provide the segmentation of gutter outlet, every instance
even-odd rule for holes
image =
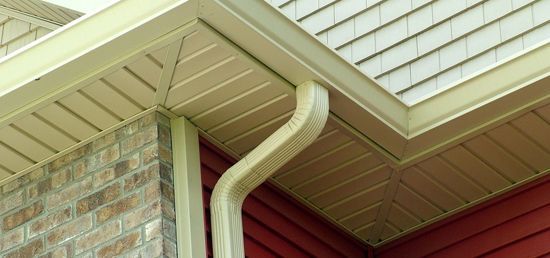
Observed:
[[[244,258],[244,249],[241,208],[245,198],[248,194],[265,181],[275,172],[313,142],[321,132],[325,125],[328,116],[329,108],[328,90],[312,80],[299,85],[296,90],[297,106],[292,118],[242,159],[226,171],[216,184],[210,202],[211,212],[212,234],[214,257],[219,258]]]

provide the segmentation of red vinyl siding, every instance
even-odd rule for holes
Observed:
[[[341,257],[367,257],[368,247],[361,244],[325,221],[269,184],[263,184],[246,199],[243,208],[243,223],[245,238],[245,246],[246,256],[251,258],[278,257],[328,257],[332,258]],[[206,141],[201,138],[200,152],[205,213],[209,256],[212,256],[209,220],[209,201],[212,190],[220,175],[235,162],[235,161],[224,154]]]
[[[484,204],[479,205],[429,227],[376,249],[376,258],[415,257],[512,257],[516,258],[523,257],[550,257],[550,175],[540,179]]]

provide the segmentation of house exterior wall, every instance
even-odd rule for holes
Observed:
[[[368,257],[368,248],[364,245],[351,238],[302,206],[289,198],[269,184],[263,184],[251,193],[247,198],[243,206],[243,220],[245,248],[246,256],[251,258],[284,257],[328,257],[332,258],[341,257]],[[200,153],[208,249],[208,256],[212,257],[209,217],[209,205],[210,195],[215,184],[222,173],[232,165],[235,161],[227,156],[206,141],[201,139]]]
[[[51,30],[16,18],[5,15],[0,12],[0,58],[1,58],[30,43],[34,41],[51,32]]]
[[[533,182],[501,197],[472,208],[420,231],[406,236],[376,249],[376,258],[405,257],[494,257],[547,257],[550,253],[550,184],[550,175]]]
[[[377,80],[390,91],[396,94],[406,102],[410,102],[438,89],[447,88],[452,83],[536,44],[550,38],[550,11],[550,0],[442,0],[436,1],[418,0],[266,0],[282,11],[289,18],[295,20],[305,29],[350,62],[355,64],[364,72]]]
[[[153,113],[141,118],[11,182],[1,186],[0,199],[0,257],[112,257],[118,255],[126,255],[130,257],[176,257],[176,247],[173,181],[171,160],[169,120],[161,115]]]

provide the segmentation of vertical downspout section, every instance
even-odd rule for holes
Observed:
[[[214,258],[244,258],[244,249],[241,210],[244,200],[249,193],[265,181],[276,171],[313,142],[318,136],[324,127],[328,116],[329,108],[328,91],[316,82],[307,81],[296,88],[297,107],[292,118],[242,159],[226,171],[216,184],[210,201]]]

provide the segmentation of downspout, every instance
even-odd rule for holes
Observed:
[[[313,142],[323,129],[327,119],[329,110],[328,91],[316,82],[309,81],[298,86],[296,90],[297,106],[292,118],[242,159],[226,171],[216,184],[210,201],[211,213],[213,248],[215,258],[244,258],[244,248],[241,210],[243,202],[247,195],[271,176],[276,171]]]

